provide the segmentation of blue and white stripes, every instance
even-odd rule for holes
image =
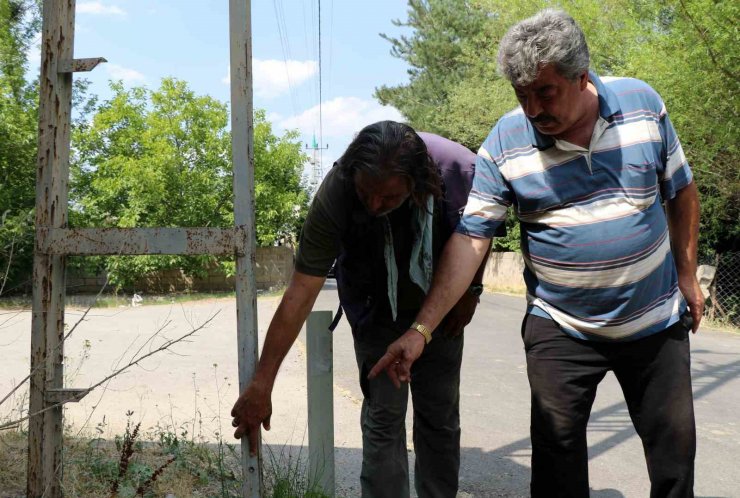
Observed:
[[[643,81],[625,78],[598,78],[593,72],[590,78],[599,95],[600,120],[589,151],[540,134],[533,128],[519,108],[501,118],[479,151],[474,182],[458,231],[473,236],[489,238],[501,230],[509,207],[513,205],[522,227],[522,247],[531,313],[552,317],[566,331],[579,338],[605,340],[631,340],[663,330],[677,320],[686,305],[678,289],[666,218],[661,203],[692,182],[692,175],[679,141],[660,97]]]

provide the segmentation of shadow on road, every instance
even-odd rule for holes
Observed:
[[[461,489],[478,496],[487,496],[524,497],[529,496],[528,487],[530,476],[530,468],[519,464],[512,459],[530,458],[531,454],[530,438],[524,438],[486,453],[476,448],[462,448]],[[595,444],[589,446],[589,459],[596,457],[632,437],[636,435],[625,403],[622,401],[592,413],[589,423],[589,435],[600,434],[605,437]],[[699,399],[727,382],[740,377],[740,361],[720,363],[694,359],[692,369],[694,398]],[[620,492],[613,489],[591,490],[591,498],[617,498],[625,496]],[[706,351],[693,351],[694,357],[700,352],[705,355],[714,353]],[[479,472],[472,472],[471,468],[483,469]],[[634,457],[641,458],[642,454]]]

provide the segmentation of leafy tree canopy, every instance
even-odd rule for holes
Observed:
[[[588,41],[594,70],[601,75],[631,76],[647,81],[662,95],[694,172],[702,198],[701,247],[704,252],[740,249],[740,175],[738,147],[738,83],[740,79],[736,20],[740,14],[740,3],[730,0],[564,0],[558,2],[486,0],[408,0],[408,20],[395,22],[411,29],[411,34],[400,38],[384,37],[391,42],[391,54],[409,63],[409,82],[403,85],[377,88],[376,96],[382,103],[396,106],[415,128],[440,133],[476,151],[498,118],[517,105],[509,83],[496,72],[498,42],[510,26],[547,6],[562,8],[571,14],[582,27]],[[516,230],[510,230],[509,237],[496,241],[500,248],[518,247]],[[516,225],[509,220],[510,229]]]
[[[37,95],[35,83],[29,84],[25,78],[27,61],[26,53],[38,26],[35,5],[31,0],[0,0],[0,295],[29,281],[33,247],[33,210],[35,198],[37,115]]]
[[[125,89],[121,83],[111,83],[113,97],[99,105],[88,124],[79,124],[73,135],[72,176],[70,198],[72,202],[71,223],[77,226],[106,227],[161,227],[234,226],[233,210],[231,146],[226,105],[210,97],[195,95],[183,81],[167,78],[156,91],[140,87]],[[307,195],[301,183],[302,168],[305,160],[295,133],[288,133],[282,137],[275,137],[263,111],[256,111],[254,126],[256,229],[258,244],[269,245],[281,239],[294,237],[307,205]],[[150,271],[166,268],[182,268],[190,274],[202,272],[216,258],[204,257],[149,257],[105,258],[104,263],[116,284],[125,284]]]

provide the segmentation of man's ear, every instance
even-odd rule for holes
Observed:
[[[580,75],[579,80],[579,86],[581,91],[584,91],[587,87],[589,79],[589,75],[588,71],[585,71]]]

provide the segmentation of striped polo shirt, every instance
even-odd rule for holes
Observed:
[[[677,274],[671,250],[666,216],[662,204],[692,182],[692,174],[660,96],[647,83],[631,78],[601,78],[590,72],[590,80],[597,89],[600,115],[588,149],[538,133],[519,108],[501,117],[478,152],[474,182],[458,232],[475,237],[490,238],[501,233],[508,207],[513,206],[521,224],[521,244],[525,265],[524,276],[528,292],[529,313],[554,319],[568,334],[583,339],[623,341],[644,337],[663,330],[676,322],[687,306],[677,286]]]

